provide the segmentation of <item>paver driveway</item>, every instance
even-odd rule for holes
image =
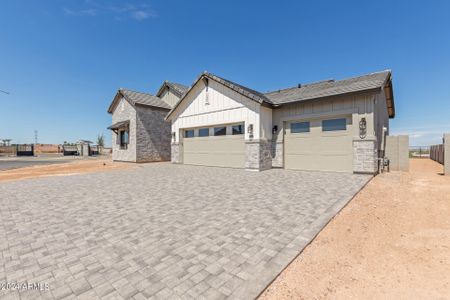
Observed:
[[[0,183],[0,250],[1,256],[0,281],[13,282],[49,283],[49,290],[37,291],[0,291],[0,295],[33,299],[42,298],[94,299],[99,298],[163,298],[250,299],[256,297],[297,254],[337,211],[369,180],[370,176],[331,173],[272,170],[257,173],[231,169],[200,167],[156,163],[143,165],[136,169],[61,177],[53,177]]]

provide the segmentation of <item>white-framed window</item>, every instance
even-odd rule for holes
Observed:
[[[129,140],[129,131],[127,130],[120,130],[118,136],[120,149],[125,150],[128,148]]]

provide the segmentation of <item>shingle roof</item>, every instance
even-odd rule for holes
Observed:
[[[182,95],[189,89],[189,87],[179,83],[172,82],[168,82],[168,84],[174,88],[176,90]]]
[[[391,94],[387,98],[387,102],[390,117],[394,117],[395,113],[391,83],[390,84],[391,73],[390,69],[379,72],[372,73],[365,75],[336,81],[330,80],[307,84],[285,89],[265,93],[261,93],[226,79],[205,71],[195,80],[192,86],[188,89],[180,100],[172,109],[165,118],[168,119],[192,88],[199,81],[203,78],[208,78],[214,80],[231,89],[261,104],[265,104],[272,107],[302,101],[318,99],[332,96],[343,95],[354,93],[379,90],[384,85],[388,85]]]
[[[134,104],[138,104],[169,109],[172,107],[157,97],[147,93],[138,92],[130,90],[122,89],[118,90],[122,93],[122,95]]]
[[[264,94],[272,103],[276,105],[315,99],[332,96],[376,89],[381,88],[391,74],[389,70],[379,72],[337,81],[331,80],[308,84],[300,86],[269,92]]]
[[[200,77],[205,76],[214,80],[247,97],[260,103],[266,102],[267,103],[272,104],[270,99],[263,94],[254,90],[231,81],[205,71]]]
[[[165,88],[168,87],[172,89],[179,97],[182,97],[184,94],[189,88],[189,87],[179,83],[172,82],[165,80],[159,89],[156,95],[158,97],[160,97]]]
[[[122,97],[126,99],[134,107],[136,104],[141,105],[156,107],[166,109],[171,109],[170,105],[160,99],[160,98],[147,93],[138,92],[126,89],[118,89],[118,91],[108,110],[108,113],[112,113],[117,104]]]

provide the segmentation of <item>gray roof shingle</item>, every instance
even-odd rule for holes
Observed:
[[[264,94],[273,104],[277,105],[326,97],[363,91],[381,88],[391,73],[391,71],[388,70],[337,81],[331,80],[308,84],[300,86],[269,92]]]
[[[165,89],[168,88],[172,89],[179,97],[181,97],[186,93],[189,88],[189,87],[179,83],[172,82],[165,80],[161,86],[156,94],[157,97],[160,97]]]
[[[124,89],[120,89],[121,94],[128,100],[132,102],[133,105],[138,104],[150,106],[163,108],[167,109],[171,109],[171,106],[157,97],[147,93],[138,92],[130,90]]]
[[[343,95],[352,93],[363,92],[380,89],[391,78],[391,70],[385,70],[356,77],[340,80],[328,80],[294,87],[265,93],[261,93],[226,79],[205,71],[196,79],[191,87],[186,91],[181,99],[172,109],[165,118],[168,119],[173,112],[182,101],[190,90],[197,82],[203,78],[208,78],[214,80],[231,89],[261,104],[265,104],[271,107],[275,107],[280,105],[309,100],[319,99],[332,96]],[[395,114],[395,110],[393,104],[393,97],[387,99],[389,113],[392,118]]]

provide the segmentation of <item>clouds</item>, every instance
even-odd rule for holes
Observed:
[[[144,21],[150,18],[155,18],[159,15],[144,1],[139,1],[121,2],[117,4],[113,4],[113,1],[106,1],[102,0],[98,1],[90,0],[86,0],[83,2],[73,2],[71,6],[67,5],[61,9],[66,15],[80,17],[86,17],[107,16],[119,21],[128,19],[132,19],[136,21]]]

